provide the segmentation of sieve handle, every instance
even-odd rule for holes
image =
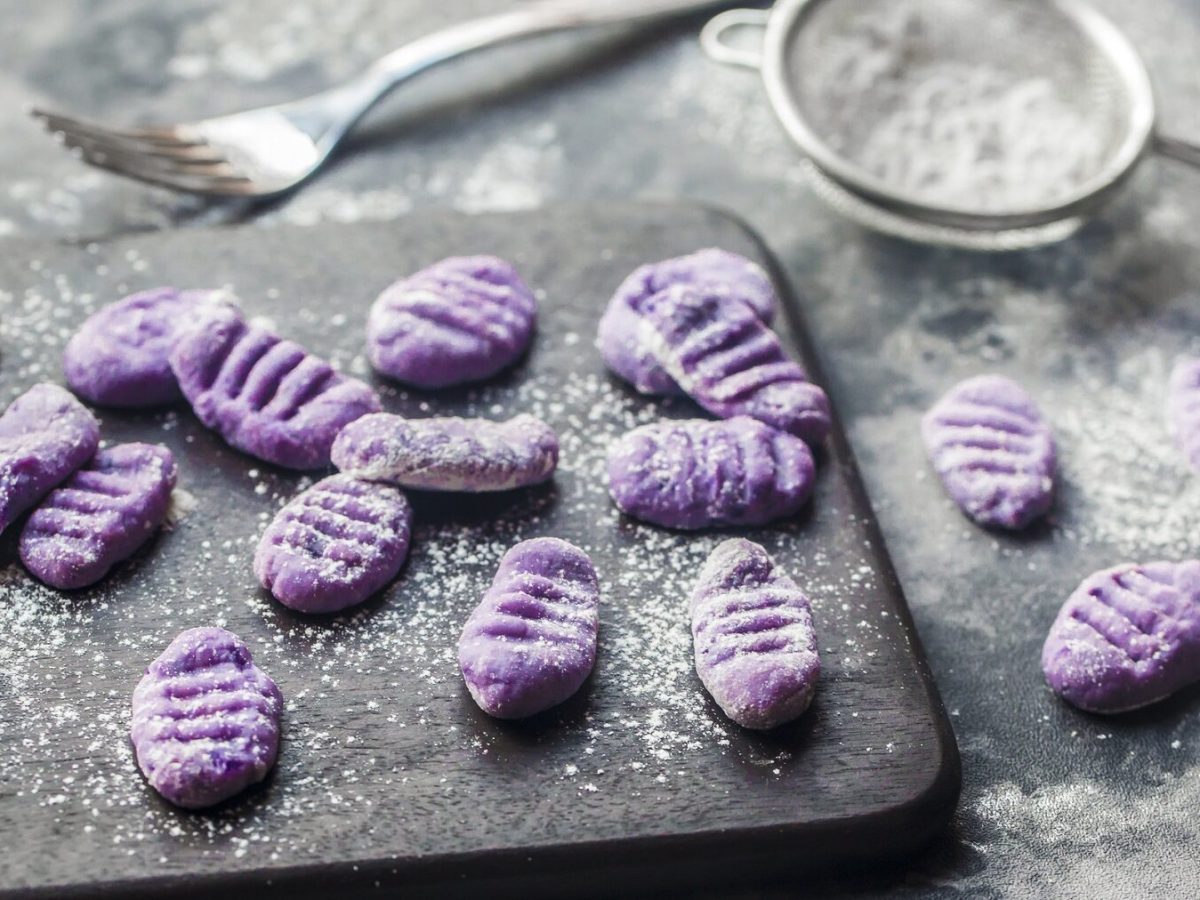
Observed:
[[[1156,151],[1167,157],[1193,166],[1200,167],[1200,145],[1177,137],[1156,133],[1153,140],[1153,146]]]
[[[718,15],[708,21],[701,32],[700,41],[702,48],[708,56],[716,62],[760,70],[763,58],[761,49],[749,49],[728,43],[725,39],[730,32],[742,29],[766,30],[770,15],[770,10],[743,8],[729,10]]]

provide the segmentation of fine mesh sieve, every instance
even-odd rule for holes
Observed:
[[[776,115],[809,159],[816,192],[838,210],[874,228],[913,239],[984,249],[1010,249],[1064,238],[1115,191],[1150,148],[1199,165],[1200,148],[1156,133],[1154,99],[1146,69],[1129,43],[1110,22],[1080,0],[779,0],[772,10],[735,9],[713,18],[701,36],[706,51],[716,60],[760,69]],[[735,28],[765,28],[760,50],[751,50],[729,40]]]

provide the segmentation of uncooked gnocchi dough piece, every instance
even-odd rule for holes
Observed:
[[[675,284],[687,284],[747,303],[764,323],[770,324],[775,315],[779,302],[769,277],[759,265],[740,255],[716,248],[707,248],[691,254],[641,266],[628,276],[611,299],[599,324],[598,342],[601,353],[610,369],[634,386],[639,392],[650,395],[674,395],[684,393],[644,342],[639,326],[640,315],[637,311],[646,298]]]
[[[831,420],[828,398],[822,389],[809,381],[802,367],[786,355],[777,335],[761,321],[750,306],[738,300],[685,285],[675,285],[644,299],[637,308],[641,339],[679,386],[703,408],[724,419],[744,414],[800,438],[813,446],[820,444],[829,432]]]
[[[484,492],[509,490],[544,482],[556,471],[560,444],[554,429],[535,417],[524,413],[504,422],[448,416],[409,420],[392,414],[382,413],[363,417],[342,430],[332,449],[333,464],[344,472],[366,479],[385,481],[412,488],[443,491]]]
[[[169,361],[185,396],[202,423],[218,432],[230,445],[260,459],[286,468],[307,470],[329,465],[331,444],[343,425],[382,408],[378,396],[365,382],[341,374],[296,343],[284,340],[265,328],[247,322],[238,309],[229,304],[211,304],[198,312],[192,324],[173,346]]]
[[[0,533],[92,457],[99,445],[99,425],[94,416],[67,391],[55,385],[45,383],[36,385],[15,400],[0,418]]]
[[[744,539],[731,539],[718,546],[707,559],[691,596],[691,620],[697,672],[706,689],[730,719],[749,729],[769,729],[796,718],[809,707],[821,670],[809,600],[790,577],[781,572],[762,546]]]
[[[263,587],[285,606],[306,613],[331,613],[361,602],[388,584],[397,575],[407,556],[411,534],[411,508],[404,494],[391,486],[362,481],[342,473],[321,480],[284,506],[264,532],[254,557],[254,571]]]
[[[922,431],[929,457],[948,494],[970,518],[983,525],[1015,529],[1023,528],[1050,509],[1053,500],[1056,450],[1052,433],[1032,399],[1017,383],[1007,378],[989,375],[970,378],[951,389],[922,419]]]
[[[198,305],[229,296],[219,291],[196,290],[182,291],[170,286],[133,294],[102,308],[87,319],[68,343],[64,353],[64,368],[68,383],[74,392],[90,402],[104,406],[138,408],[170,404],[181,397],[178,382],[169,362],[170,351]]]
[[[528,348],[534,329],[537,307],[534,295],[510,263],[489,255],[447,258],[389,286],[372,305],[367,328],[368,354],[373,366],[383,374],[420,388],[438,388],[487,379],[513,364]]]
[[[27,520],[20,537],[19,552],[25,567],[40,581],[63,590],[78,589],[98,582],[118,563],[128,558],[155,534],[166,518],[177,474],[174,456],[165,447],[141,443],[128,443],[99,450],[91,460],[46,497]]]
[[[249,650],[237,636],[221,628],[203,627],[184,630],[148,668],[133,694],[131,736],[138,764],[150,785],[168,801],[183,808],[203,808],[217,804],[265,778],[277,759],[283,698],[275,682],[253,663]]]
[[[663,421],[640,427],[624,435],[609,448],[608,463],[609,490],[620,510],[637,519],[670,528],[693,529],[721,526],[755,526],[796,514],[809,500],[814,486],[815,466],[807,445],[800,439],[745,416],[718,421],[700,420]]]
[[[537,538],[517,544],[504,556],[490,589],[467,621],[458,645],[459,662],[468,690],[481,709],[493,716],[507,719],[524,718],[553,707],[573,695],[589,676],[596,659],[600,594],[598,578],[590,558],[579,548],[558,538]]]
[[[1098,713],[1117,713],[1154,703],[1200,680],[1200,561],[1190,560],[1177,563],[1125,564],[1089,575],[1065,602],[1049,632],[1042,651],[1042,668],[1052,690],[1079,708]]]

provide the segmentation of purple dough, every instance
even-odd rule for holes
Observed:
[[[36,385],[14,401],[0,418],[0,533],[92,457],[99,443],[99,426],[94,416],[67,391],[55,385],[43,383]]]
[[[262,535],[254,560],[254,571],[261,584],[284,605],[305,613],[330,613],[361,602],[389,583],[401,569],[408,553],[411,530],[411,508],[403,493],[393,487],[361,481],[346,475],[333,475],[320,481],[285,505]]]
[[[88,318],[68,343],[64,355],[64,367],[68,384],[79,396],[96,404],[120,407],[149,407],[172,403],[180,397],[180,390],[168,358],[179,331],[196,305],[214,300],[219,291],[183,291],[165,287],[134,294],[106,306]]]
[[[822,389],[809,382],[801,366],[786,356],[779,340],[746,303],[719,294],[707,293],[686,285],[676,285],[646,298],[637,307],[641,340],[688,395],[708,411],[725,419],[744,414],[799,437],[814,446],[823,441],[831,425],[828,399]]]
[[[598,330],[598,346],[608,368],[643,394],[653,396],[668,396],[683,395],[683,391],[657,360],[650,349],[643,343],[640,330],[640,317],[629,305],[627,300],[618,294],[610,302],[600,322]]]
[[[815,473],[813,458],[804,441],[745,416],[722,421],[694,420],[666,421],[635,428],[610,447],[608,458],[609,490],[620,510],[636,518],[669,528],[696,529],[717,526],[759,525],[797,513],[811,497]]]
[[[747,729],[770,729],[798,717],[809,707],[821,670],[809,601],[791,578],[779,571],[763,547],[744,539],[730,539],[719,545],[705,562],[691,597],[691,620],[697,672],[706,689],[729,718]]]
[[[641,266],[626,278],[610,301],[599,326],[598,339],[600,350],[610,369],[630,383],[641,393],[652,395],[676,395],[684,393],[643,342],[639,330],[640,315],[635,311],[650,296],[675,284],[693,285],[706,291],[741,300],[749,304],[760,319],[769,324],[775,315],[778,303],[773,287],[766,273],[759,265],[737,254],[715,248],[709,248],[687,255]]]
[[[1015,381],[999,376],[980,376],[965,380],[949,391],[922,419],[922,431],[928,454],[948,494],[972,519],[981,524],[1019,530],[1050,509],[1053,497],[1056,451],[1053,436],[1032,399]]]
[[[235,635],[218,627],[201,627],[182,632],[148,668],[133,694],[131,736],[139,765],[149,784],[173,805],[194,809],[212,806],[263,780],[274,764],[278,753],[282,697],[274,681],[254,664],[246,645]]]
[[[1050,630],[1042,652],[1042,666],[1047,682],[1057,694],[1081,709],[1099,713],[1118,713],[1150,704],[1200,680],[1200,562],[1191,560],[1179,563],[1125,564],[1090,575],[1066,601]]]
[[[214,304],[203,309],[193,326],[179,338],[169,358],[184,394],[202,423],[218,432],[230,445],[268,462],[292,469],[308,470],[328,466],[333,439],[345,424],[381,408],[380,400],[366,383],[339,373],[294,342],[283,340],[264,328],[247,322],[236,308],[227,304]]]
[[[557,435],[546,423],[525,413],[505,422],[451,417],[412,420],[383,413],[363,417],[345,428],[334,443],[332,461],[341,470],[365,479],[388,481],[408,487],[430,490],[476,492],[509,490],[542,482],[552,477],[558,463],[559,445]]]
[[[492,256],[446,258],[386,288],[371,309],[367,331],[369,357],[376,370],[419,388],[438,388],[490,378],[515,362],[527,350],[534,328],[537,304],[533,294],[510,263]]]
[[[65,591],[91,585],[103,578],[115,564],[129,557],[152,536],[165,520],[176,478],[176,464],[171,452],[160,446],[132,442],[98,451],[91,461],[49,494],[29,518],[21,534],[19,548],[23,564],[40,581]]]
[[[587,554],[570,543],[556,538],[539,538],[520,543],[508,551],[500,565],[492,585],[466,623],[458,648],[459,662],[468,689],[480,708],[494,717],[510,719],[527,717],[555,706],[574,694],[590,674],[596,659],[598,626],[599,586],[595,569]]]
[[[1166,409],[1168,427],[1193,469],[1200,471],[1200,358],[1186,358],[1177,361],[1170,376]]]

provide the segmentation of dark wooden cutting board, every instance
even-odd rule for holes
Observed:
[[[16,563],[14,527],[0,542],[0,896],[236,895],[253,890],[290,897],[530,891],[617,894],[640,888],[749,881],[911,853],[948,820],[960,786],[957,750],[844,436],[837,427],[821,460],[817,499],[799,520],[745,533],[766,546],[812,597],[824,668],[814,706],[800,721],[769,734],[750,734],[728,723],[703,692],[692,668],[685,598],[707,551],[730,533],[678,534],[631,522],[614,511],[602,478],[606,445],[642,421],[700,414],[688,401],[650,402],[607,375],[592,341],[603,306],[617,284],[636,264],[714,245],[750,255],[778,273],[762,244],[742,225],[712,210],[668,205],[607,205],[477,217],[425,213],[385,224],[183,231],[80,245],[6,243],[0,265],[0,406],[40,379],[61,382],[61,347],[86,314],[130,291],[165,284],[231,287],[251,313],[364,378],[363,327],[372,298],[391,280],[446,255],[489,251],[513,260],[542,300],[538,335],[528,359],[509,375],[475,388],[423,394],[380,384],[387,408],[407,415],[468,414],[498,418],[529,410],[547,419],[563,437],[563,464],[553,484],[500,497],[414,496],[416,523],[411,560],[387,593],[348,616],[331,619],[293,615],[259,590],[249,567],[257,535],[278,507],[310,480],[239,455],[201,427],[185,408],[147,413],[102,412],[104,439],[165,442],[180,459],[183,516],[175,526],[95,589],[64,596],[33,584]],[[218,623],[241,635],[287,697],[280,762],[269,782],[209,814],[175,811],[142,782],[127,740],[129,696],[144,667],[182,628]],[[525,723],[493,722],[473,707],[454,661],[457,634],[509,545],[535,535],[561,535],[590,551],[603,583],[598,669],[579,695],[559,709]],[[779,283],[786,299],[785,338],[819,379],[796,301]]]

